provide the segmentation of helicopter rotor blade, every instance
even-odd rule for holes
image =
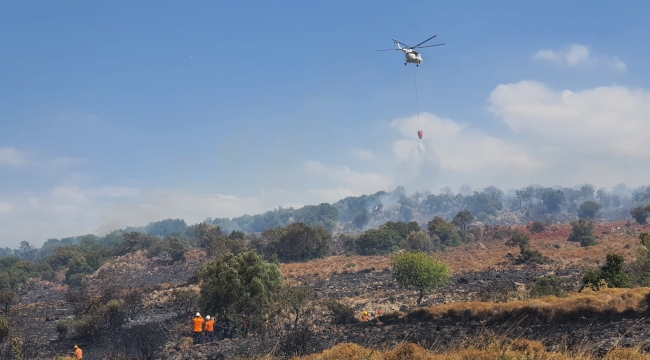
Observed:
[[[438,46],[445,45],[445,43],[440,43],[442,44],[438,44],[426,46],[415,47],[418,48],[424,48]]]
[[[376,50],[379,51],[400,51],[400,49],[382,49],[380,50]]]
[[[397,44],[397,43],[407,48],[411,48],[410,46],[399,41],[395,39],[393,39],[393,42]]]
[[[418,47],[423,44],[432,39],[436,37],[438,35],[435,35],[418,44],[410,48],[412,49]]]

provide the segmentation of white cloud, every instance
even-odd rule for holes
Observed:
[[[541,161],[530,154],[523,147],[486,134],[481,131],[429,113],[421,113],[420,116],[394,120],[391,125],[407,138],[394,141],[392,148],[395,158],[399,161],[420,161],[438,165],[441,170],[448,170],[456,172],[470,172],[490,170],[513,170],[525,172],[539,170],[542,165]],[[414,134],[419,130],[424,130],[423,144],[422,148],[415,140]]]
[[[13,147],[0,147],[0,165],[4,164],[7,165],[16,166],[23,165],[27,164],[27,156]]]
[[[648,145],[650,141],[650,92],[640,89],[630,89],[618,86],[601,87],[574,92],[569,90],[555,90],[537,81],[522,81],[518,83],[499,85],[490,96],[491,110],[502,119],[530,150],[544,158],[547,163],[552,165],[546,173],[550,183],[585,182],[597,182],[601,185],[612,186],[617,182],[642,183],[641,179],[650,179],[650,173]]]
[[[11,204],[9,203],[4,202],[0,202],[0,213],[6,214],[12,212],[13,208]]]
[[[533,57],[534,59],[539,60],[551,61],[556,63],[573,67],[582,66],[590,66],[594,67],[599,66],[604,66],[612,68],[619,71],[626,71],[626,64],[617,57],[616,56],[598,55],[593,55],[587,46],[578,44],[574,44],[569,47],[559,50],[539,50]]]
[[[366,161],[370,161],[374,160],[374,157],[372,151],[367,149],[357,148],[351,148],[348,152],[348,154],[351,158]]]

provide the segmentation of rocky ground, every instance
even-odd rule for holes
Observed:
[[[301,272],[299,268],[288,277],[288,281],[314,287],[317,306],[307,319],[309,326],[297,332],[288,331],[282,324],[272,324],[268,338],[238,336],[208,344],[193,345],[185,339],[190,333],[190,318],[178,315],[168,298],[173,288],[197,288],[192,283],[195,272],[206,259],[202,251],[193,249],[185,264],[172,264],[168,259],[150,258],[141,252],[113,259],[88,279],[91,291],[98,292],[110,284],[121,284],[122,289],[141,288],[146,294],[144,311],[117,333],[101,338],[96,343],[79,343],[85,351],[85,359],[104,359],[126,339],[137,338],[132,331],[154,331],[163,334],[167,343],[164,359],[226,359],[270,353],[282,355],[319,351],[345,341],[375,348],[387,348],[404,341],[417,343],[427,348],[443,349],[455,346],[470,338],[491,332],[541,341],[551,350],[568,347],[605,353],[613,345],[646,347],[650,323],[641,312],[594,317],[580,317],[564,323],[521,317],[487,321],[483,319],[445,317],[434,320],[406,316],[407,311],[415,309],[416,293],[401,288],[392,278],[392,272],[386,264],[363,267],[356,257],[341,257],[345,264],[355,260],[359,265],[349,270]],[[506,265],[484,267],[479,271],[464,270],[460,265],[467,263],[469,255],[476,262],[494,257],[493,263],[504,262],[503,240],[493,240],[481,248],[473,242],[440,255],[449,258],[454,274],[449,284],[424,297],[421,305],[426,306],[472,301],[502,302],[524,298],[535,280],[541,275],[554,274],[562,279],[563,289],[568,292],[578,290],[584,268],[571,261],[555,261],[543,267],[517,267]],[[40,281],[34,283],[8,317],[13,328],[26,335],[26,340],[38,354],[35,358],[50,359],[69,353],[77,340],[57,338],[56,321],[63,319],[73,320],[74,309],[65,300],[66,286]],[[359,315],[364,310],[374,313],[380,309],[386,314],[393,312],[398,315],[363,323],[346,325],[332,325],[322,305],[326,300],[338,300],[353,306]],[[553,258],[554,251],[577,258],[592,256],[566,242],[567,229],[561,227],[533,237],[532,244]],[[598,225],[603,251],[630,251],[640,229],[630,229],[620,223]]]

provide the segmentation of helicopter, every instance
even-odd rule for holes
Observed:
[[[398,50],[404,52],[406,57],[406,62],[403,64],[413,63],[419,66],[423,61],[421,54],[413,49],[420,48],[424,48],[445,45],[445,43],[438,44],[425,46],[420,46],[432,39],[438,35],[435,35],[414,46],[410,46],[403,43],[395,39],[392,39],[395,45],[397,45],[397,49],[390,49],[376,50],[379,51],[387,51]]]

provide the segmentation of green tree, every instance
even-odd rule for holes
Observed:
[[[15,305],[18,301],[18,295],[17,293],[13,291],[8,289],[3,289],[5,290],[0,290],[0,305],[4,307],[5,314],[6,313],[8,313],[11,306]]]
[[[327,229],[320,227],[312,227],[303,223],[295,223],[286,227],[267,230],[263,234],[267,241],[265,252],[270,255],[276,254],[280,260],[287,262],[298,261],[303,261],[318,258],[323,258],[329,256],[332,237],[331,233]]]
[[[549,213],[559,212],[561,204],[564,202],[564,193],[560,190],[555,190],[551,188],[544,188],[542,189],[538,189],[539,197]]]
[[[173,235],[180,235],[184,233],[187,227],[186,222],[182,219],[166,219],[161,221],[149,223],[146,228],[146,232],[149,234],[162,237],[165,237]]]
[[[587,270],[583,279],[583,284],[595,290],[599,289],[604,285],[611,288],[628,288],[632,286],[632,281],[629,276],[625,273],[623,266],[624,262],[624,256],[617,254],[608,254],[606,257],[606,263],[599,270],[593,269]]]
[[[384,229],[371,229],[366,231],[355,241],[357,253],[364,255],[378,255],[391,253],[398,250],[401,239],[398,233],[392,230]]]
[[[434,244],[432,240],[430,235],[424,231],[419,231],[415,232],[411,232],[406,239],[403,240],[401,244],[401,248],[410,251],[420,251],[429,252],[434,249]]]
[[[580,218],[584,218],[593,219],[598,212],[602,207],[600,203],[590,200],[584,202],[579,206],[578,210],[578,214]]]
[[[517,232],[505,243],[506,246],[511,247],[519,247],[520,251],[520,255],[516,258],[510,254],[507,256],[516,264],[534,264],[532,263],[542,264],[548,262],[548,258],[542,254],[538,250],[534,250],[530,249],[530,236]]]
[[[650,211],[650,205],[645,207],[636,207],[631,209],[630,212],[631,216],[634,218],[637,223],[642,225],[646,223],[648,215]]]
[[[530,292],[530,296],[533,298],[538,298],[553,295],[551,296],[562,297],[566,294],[562,291],[561,286],[562,283],[560,278],[554,275],[549,276],[544,276],[537,278],[534,285]]]
[[[464,210],[457,213],[452,222],[454,224],[459,228],[465,231],[466,230],[468,229],[470,224],[474,221],[474,217],[470,212],[469,210]]]
[[[650,234],[646,233],[641,233],[639,237],[641,245],[636,250],[636,260],[630,264],[633,282],[638,286],[646,287],[650,286]]]
[[[420,226],[414,221],[408,222],[408,223],[400,221],[395,222],[389,221],[380,226],[380,229],[385,230],[391,230],[396,232],[402,239],[406,239],[411,232],[417,232],[421,230]]]
[[[462,238],[458,232],[455,225],[446,221],[445,219],[436,216],[427,224],[428,226],[429,233],[432,238],[435,236],[439,238],[442,245],[451,247],[458,246],[462,244]]]
[[[294,329],[298,328],[298,322],[306,313],[309,309],[310,305],[310,301],[314,296],[314,291],[312,288],[305,286],[298,286],[288,285],[290,286],[285,286],[281,294],[281,304],[294,316]]]
[[[405,288],[418,291],[419,295],[417,301],[419,307],[423,296],[429,293],[434,289],[445,285],[448,281],[450,274],[450,268],[443,262],[437,260],[435,256],[430,256],[423,252],[407,252],[394,257],[392,262],[394,279]]]
[[[567,240],[574,242],[580,242],[582,246],[591,246],[597,244],[593,233],[594,225],[593,221],[588,221],[584,219],[580,219],[577,221],[570,223],[572,227],[572,231]]]
[[[367,225],[370,220],[370,217],[368,212],[365,208],[363,210],[356,214],[353,220],[354,225],[359,229],[361,229]]]
[[[172,236],[166,238],[152,247],[149,251],[154,255],[163,254],[170,256],[173,261],[185,261],[185,254],[190,250],[189,244],[183,239],[177,236]]]
[[[202,281],[200,287],[200,303],[203,310],[210,313],[215,313],[220,319],[233,318],[239,315],[251,316],[255,319],[261,319],[273,313],[272,307],[276,302],[283,285],[283,278],[279,268],[276,264],[264,262],[256,252],[246,252],[235,256],[230,254],[217,261],[202,266],[198,273],[198,277]]]
[[[229,238],[232,239],[244,239],[245,237],[245,233],[242,231],[238,230],[234,230],[230,233]]]

